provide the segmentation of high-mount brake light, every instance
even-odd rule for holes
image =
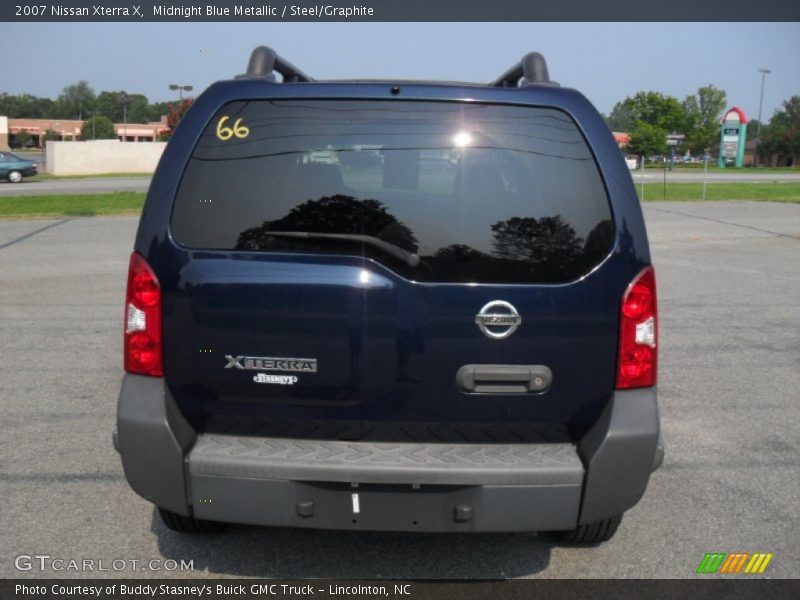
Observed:
[[[161,289],[157,278],[145,260],[140,254],[133,252],[130,258],[125,308],[124,367],[127,372],[158,377],[163,376],[162,323],[161,306]]]
[[[658,325],[655,271],[651,265],[642,270],[628,287],[622,299],[620,314],[620,325],[619,348],[617,364],[616,389],[626,389],[655,386],[657,377]]]

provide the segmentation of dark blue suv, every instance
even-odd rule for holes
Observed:
[[[581,93],[550,82],[543,56],[532,52],[491,84],[396,81],[315,81],[266,46],[254,50],[246,75],[211,85],[189,110],[166,149],[151,184],[130,262],[125,313],[125,368],[114,440],[132,489],[156,505],[167,527],[205,533],[225,523],[368,530],[467,531],[549,531],[565,541],[592,543],[610,539],[626,511],[637,503],[663,457],[656,393],[657,323],[656,288],[642,213],[625,161],[600,115]]]

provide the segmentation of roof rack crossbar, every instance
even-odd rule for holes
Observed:
[[[291,63],[280,56],[271,48],[264,46],[259,46],[252,51],[249,61],[246,73],[237,76],[237,78],[262,78],[274,81],[275,79],[273,72],[279,73],[282,77],[282,82],[310,82],[314,80]]]
[[[545,58],[541,53],[535,52],[530,52],[505,72],[496,80],[489,84],[492,87],[519,87],[521,80],[523,83],[546,84],[551,84]]]

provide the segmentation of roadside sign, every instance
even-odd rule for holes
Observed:
[[[669,146],[675,146],[679,145],[680,141],[679,140],[667,138],[666,143]]]

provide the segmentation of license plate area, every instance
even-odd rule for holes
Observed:
[[[349,484],[323,483],[318,484],[302,483],[298,486],[298,514],[303,511],[304,504],[301,495],[310,498],[304,502],[313,502],[313,515],[306,517],[319,519],[338,529],[393,530],[429,530],[438,528],[442,522],[453,520],[454,502],[457,502],[458,493],[471,486],[429,486],[360,484],[356,487]]]

